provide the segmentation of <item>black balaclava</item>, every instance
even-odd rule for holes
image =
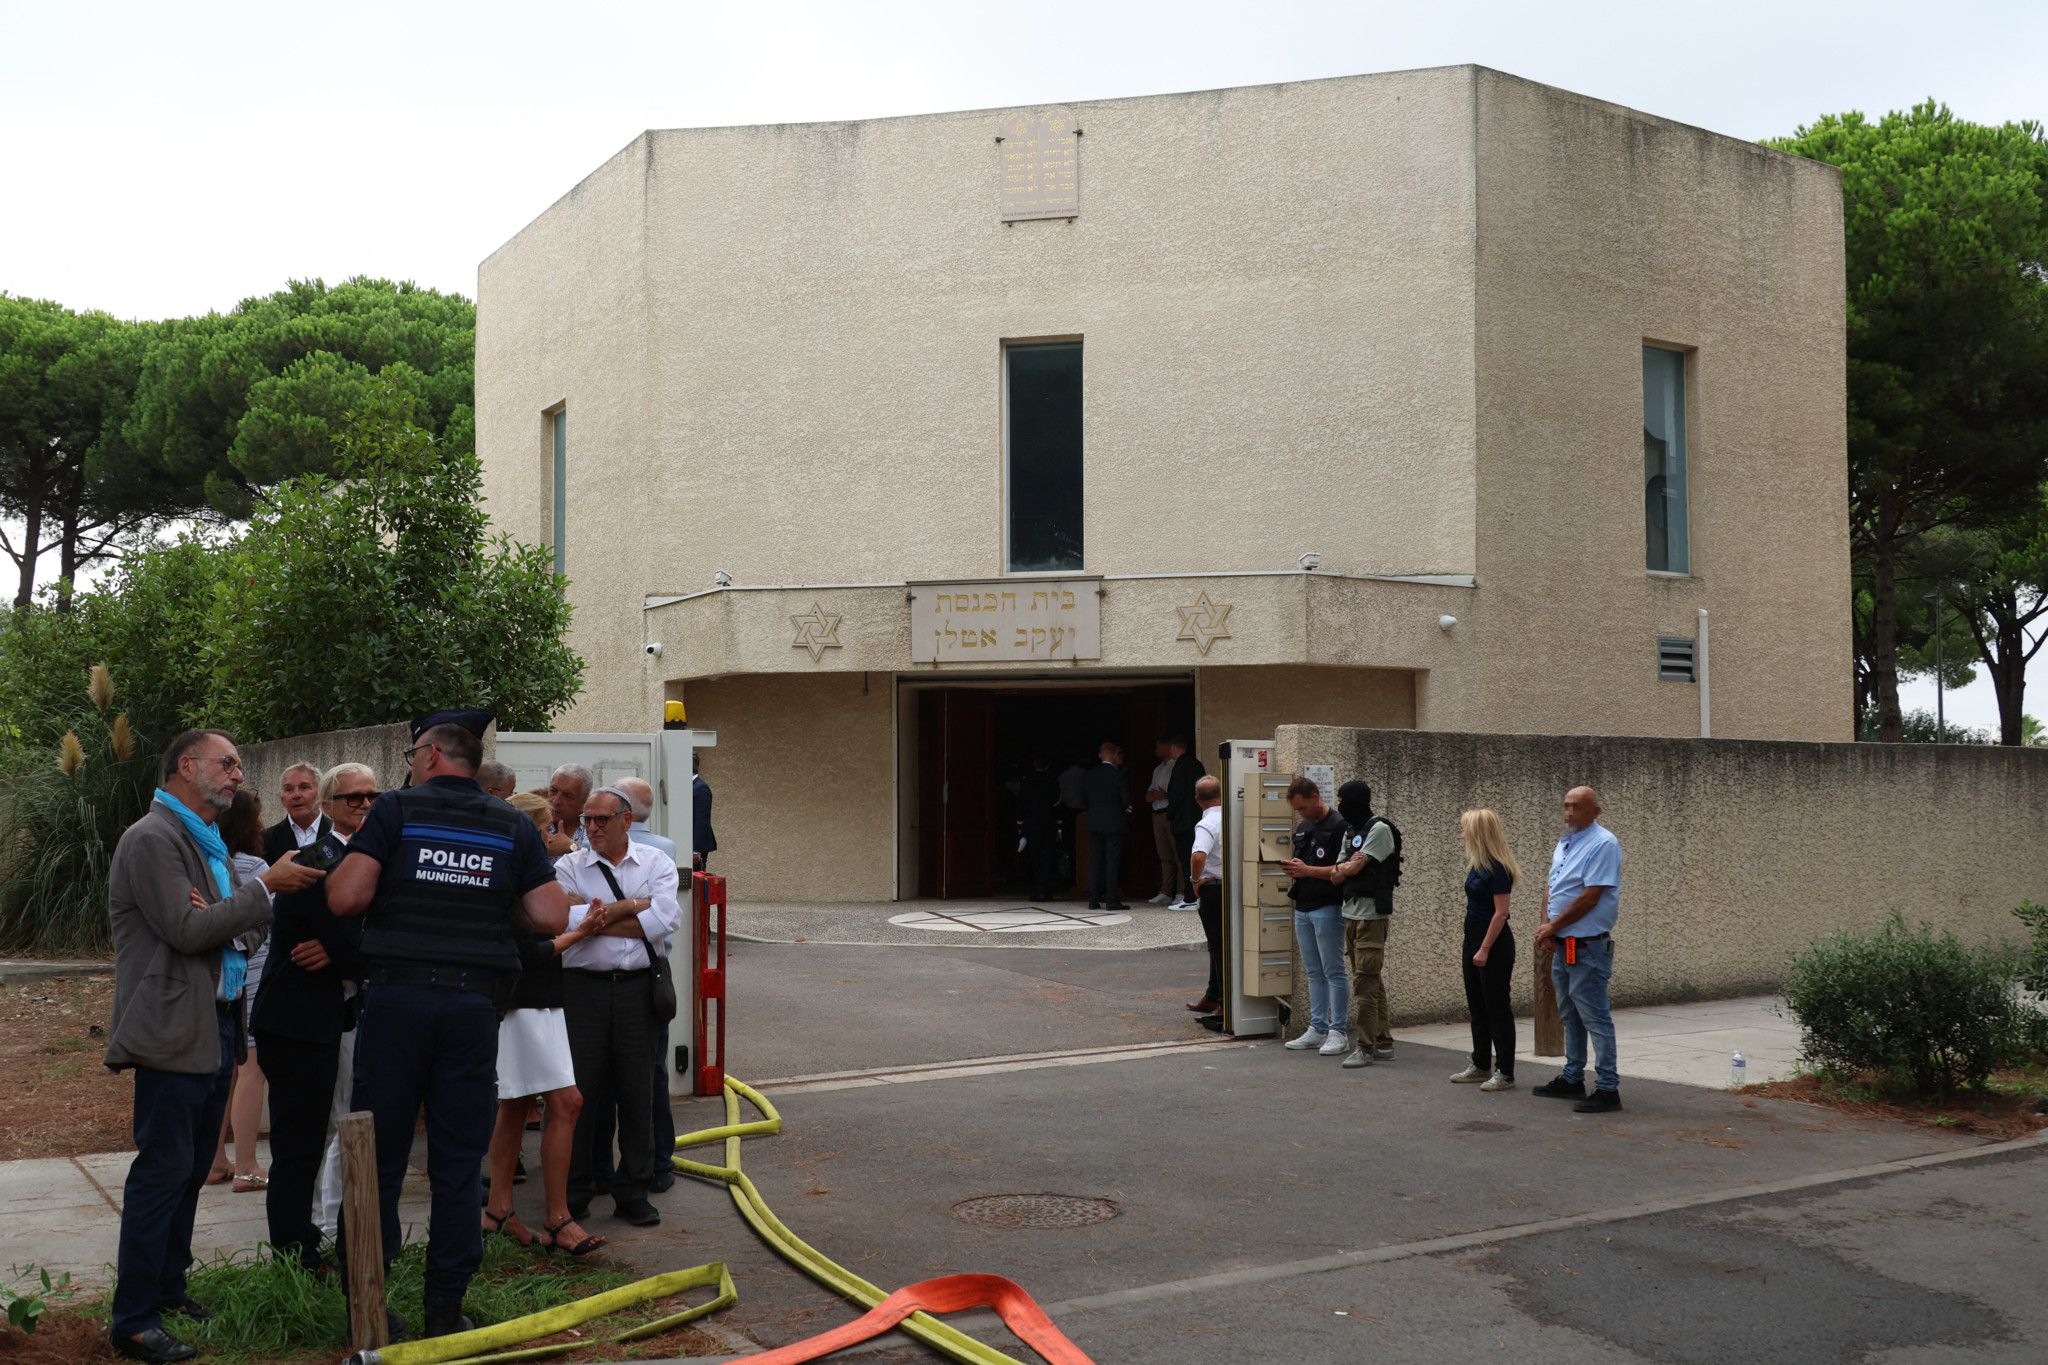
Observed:
[[[1351,828],[1362,828],[1372,817],[1371,799],[1372,793],[1370,786],[1363,781],[1354,780],[1342,784],[1338,789],[1336,807],[1339,814]]]

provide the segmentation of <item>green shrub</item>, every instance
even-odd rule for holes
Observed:
[[[1992,1072],[2028,1047],[2038,1015],[2015,997],[2017,964],[2010,952],[1999,948],[1974,949],[1926,925],[1910,930],[1896,913],[1875,934],[1837,934],[1792,957],[1783,987],[1787,1004],[1801,1025],[1803,1060],[1821,1071],[1852,1075],[1872,1072],[1896,1088],[1945,1094],[1954,1089],[1980,1087]]]
[[[2020,967],[2020,980],[2026,989],[2038,996],[2048,997],[2048,907],[2028,901],[2016,908],[2014,913],[2028,929],[2031,937],[2031,944],[2024,952]]]

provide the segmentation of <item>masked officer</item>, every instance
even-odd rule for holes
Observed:
[[[469,1329],[460,1302],[482,1257],[480,1172],[495,1118],[498,1020],[518,970],[515,927],[553,936],[567,927],[567,901],[540,836],[528,818],[482,790],[474,778],[489,712],[440,711],[414,722],[407,758],[412,786],[379,797],[327,883],[333,913],[367,916],[361,946],[366,978],[354,1071],[354,1107],[374,1115],[383,1248],[387,1266],[400,1250],[398,1199],[422,1102],[429,1136],[428,1173],[432,1196],[424,1299],[425,1337]]]

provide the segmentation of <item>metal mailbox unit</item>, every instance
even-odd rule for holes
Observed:
[[[1224,784],[1223,966],[1224,983],[1222,1029],[1235,1036],[1269,1036],[1281,1031],[1281,1000],[1292,995],[1295,961],[1292,901],[1288,898],[1289,879],[1280,872],[1280,864],[1290,857],[1294,818],[1285,796],[1292,776],[1273,770],[1275,747],[1273,740],[1232,740],[1219,747]]]

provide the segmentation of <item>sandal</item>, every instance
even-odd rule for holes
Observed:
[[[204,1182],[207,1186],[216,1185],[229,1182],[235,1176],[231,1168],[214,1167],[210,1171]]]
[[[487,1208],[481,1211],[483,1218],[489,1221],[489,1226],[483,1230],[488,1234],[494,1232],[504,1236],[521,1246],[531,1246],[538,1245],[541,1239],[530,1234],[524,1237],[506,1230],[505,1225],[507,1221],[516,1217],[516,1210],[509,1209],[503,1214],[494,1214]]]
[[[578,1221],[573,1215],[551,1226],[546,1226],[546,1239],[544,1245],[549,1249],[563,1252],[573,1257],[583,1257],[606,1245],[607,1239],[600,1235],[587,1235],[573,1247],[566,1247],[561,1244],[559,1237],[562,1229]]]
[[[267,1175],[261,1172],[249,1172],[247,1173],[234,1173],[231,1190],[238,1193],[263,1191],[267,1189]]]

